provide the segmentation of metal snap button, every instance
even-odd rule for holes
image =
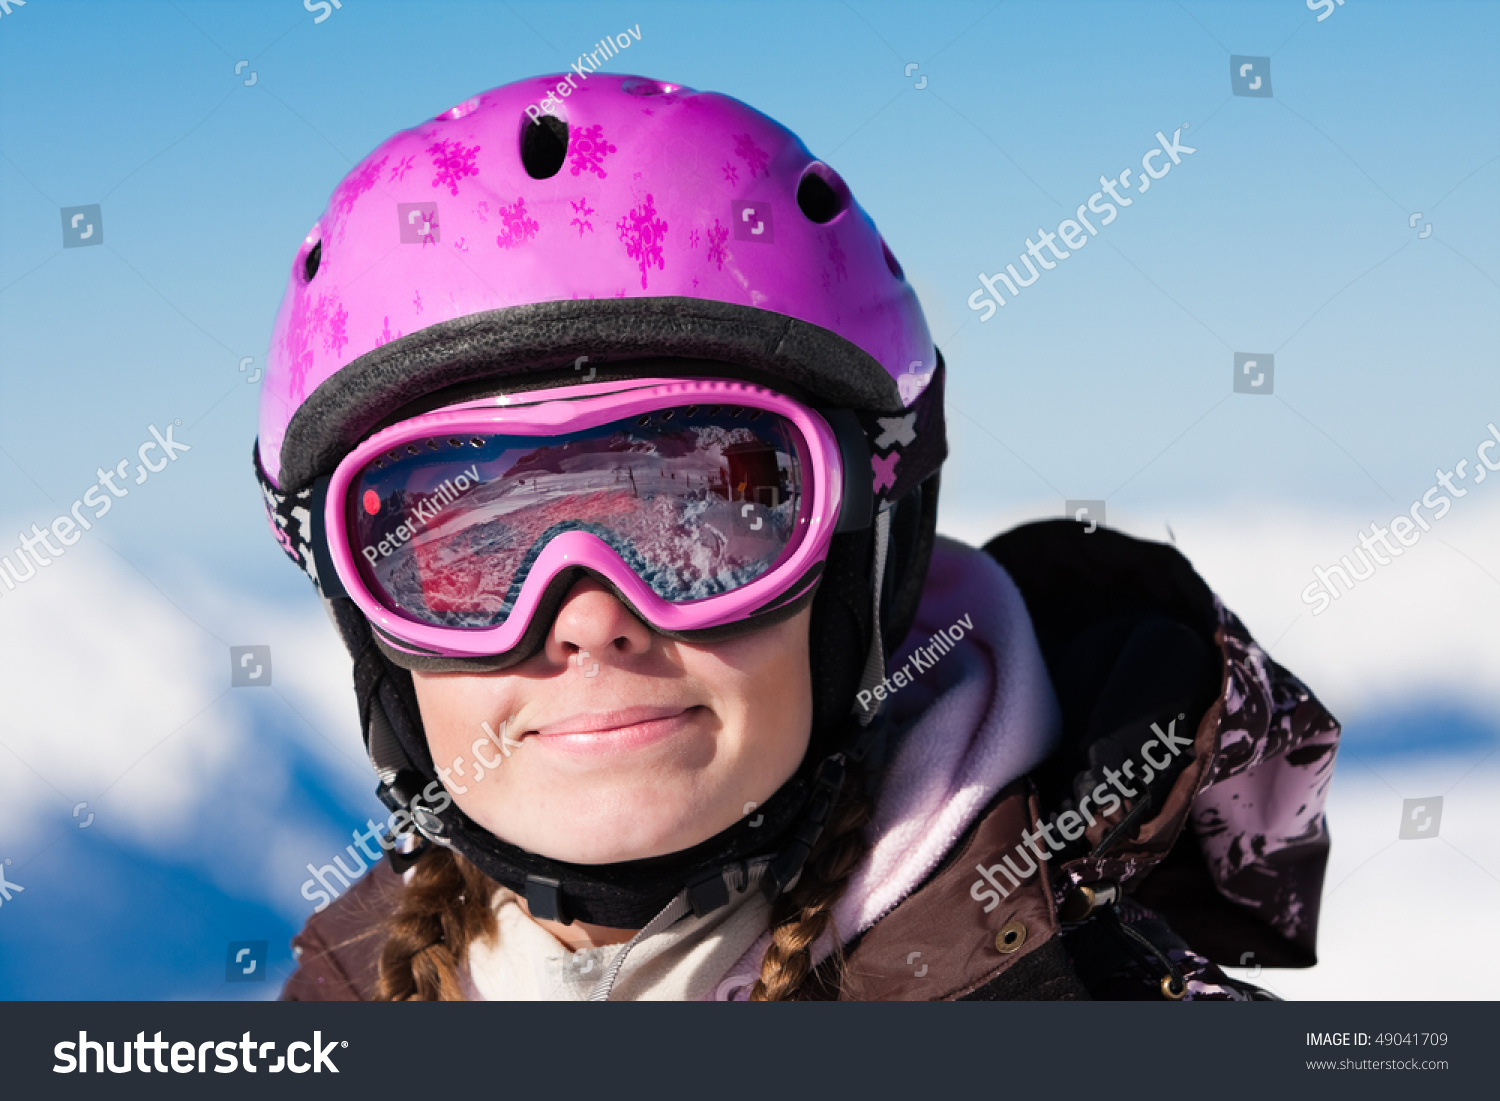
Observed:
[[[1080,923],[1088,918],[1096,905],[1096,894],[1091,886],[1081,885],[1073,888],[1065,897],[1062,905],[1059,910],[1059,919],[1066,924]]]
[[[997,950],[1003,954],[1009,954],[1018,950],[1025,942],[1027,935],[1027,929],[1023,922],[1017,921],[1010,921],[996,935],[994,944]]]
[[[434,811],[413,799],[409,813],[417,829],[425,836],[431,840],[443,843],[444,824],[441,819]]]

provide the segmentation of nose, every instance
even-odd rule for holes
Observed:
[[[615,658],[645,653],[651,645],[651,631],[608,589],[593,577],[583,577],[570,588],[555,618],[546,643],[546,652],[549,659],[563,665],[583,653],[589,655],[583,660],[604,662],[606,654]]]

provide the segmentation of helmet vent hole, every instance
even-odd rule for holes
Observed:
[[[904,271],[892,252],[882,238],[881,243],[882,251],[885,262],[888,268],[897,279],[904,279]]]
[[[566,121],[551,115],[544,115],[523,125],[520,152],[522,163],[529,176],[534,179],[546,179],[555,176],[560,170],[566,158],[568,139],[568,127]]]
[[[825,224],[834,220],[849,204],[849,195],[846,187],[836,173],[822,164],[813,164],[805,171],[799,182],[796,196],[798,207],[809,220],[818,224]]]
[[[304,281],[310,283],[319,270],[321,262],[321,239],[306,255],[303,265]]]
[[[654,96],[674,93],[680,89],[680,85],[640,78],[631,78],[622,82],[621,90],[627,94],[638,96]]]

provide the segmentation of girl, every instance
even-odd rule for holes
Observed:
[[[1322,810],[1339,728],[1303,685],[1269,659],[1174,550],[1066,521],[1026,525],[977,550],[935,536],[944,367],[899,264],[839,176],[780,125],[731,98],[655,81],[598,74],[526,80],[485,93],[387,141],[341,183],[294,260],[263,383],[256,467],[277,539],[315,584],[352,655],[364,737],[390,818],[370,831],[389,857],[308,922],[284,997],[304,999],[781,999],[1250,998],[1268,995],[1225,976],[1215,963],[1311,966],[1327,837]]]

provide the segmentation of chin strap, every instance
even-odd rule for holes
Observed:
[[[847,779],[847,762],[862,760],[883,729],[883,722],[859,727],[853,745],[824,759],[816,769],[801,809],[782,832],[774,851],[716,864],[689,876],[680,894],[684,913],[704,916],[730,903],[732,895],[758,884],[770,903],[795,886],[812,851],[826,827]],[[395,872],[402,875],[433,844],[455,849],[450,832],[440,813],[430,804],[451,798],[435,780],[422,787],[423,775],[413,767],[403,749],[377,692],[370,700],[368,752],[380,780],[379,797],[394,813],[398,843],[387,854]],[[568,924],[575,920],[560,878],[517,870],[525,876],[523,893],[533,917]],[[558,871],[572,870],[570,864],[551,862]]]
[[[794,888],[801,875],[807,859],[826,826],[846,777],[845,754],[837,753],[822,761],[815,776],[812,796],[799,824],[792,833],[785,848],[773,859],[761,883],[767,901],[774,902],[781,894]]]

